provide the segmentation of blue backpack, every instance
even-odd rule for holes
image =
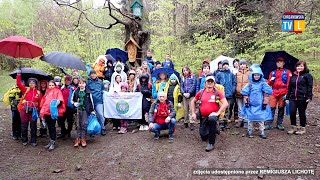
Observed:
[[[287,76],[287,69],[284,69],[282,75],[282,82],[285,84],[287,84],[288,77]],[[272,73],[272,77],[276,78],[276,70],[273,70]],[[274,79],[273,81],[275,81]]]

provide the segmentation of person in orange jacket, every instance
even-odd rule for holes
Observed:
[[[278,110],[277,129],[281,130],[285,130],[282,124],[284,116],[284,112],[285,104],[284,98],[287,93],[290,80],[292,76],[292,74],[290,70],[284,68],[285,63],[285,59],[283,57],[279,57],[276,61],[277,69],[272,71],[269,76],[268,81],[268,83],[272,88],[273,93],[270,97],[270,105],[272,113],[272,120],[270,121],[266,121],[266,125],[265,130],[269,130],[273,128],[272,125],[274,118],[275,112],[278,105]]]
[[[21,82],[21,74],[17,73],[16,79],[16,83],[18,87],[21,91],[22,92],[22,96],[18,105],[18,109],[20,114],[22,124],[21,129],[22,127],[22,142],[24,146],[26,146],[28,142],[28,130],[29,124],[30,122],[31,136],[31,140],[30,142],[32,146],[36,146],[37,145],[36,140],[37,122],[37,118],[33,118],[33,114],[37,114],[39,110],[40,104],[41,98],[42,100],[42,95],[39,90],[36,89],[37,79],[33,78],[29,78],[28,81],[29,87],[24,86]]]
[[[66,110],[66,104],[65,106],[63,95],[58,85],[56,87],[54,81],[49,81],[49,87],[46,92],[40,104],[41,109],[40,111],[40,115],[44,120],[45,118],[45,122],[48,126],[50,138],[49,144],[44,147],[49,149],[49,151],[53,150],[55,148],[56,134],[56,121],[58,117],[62,117]],[[55,117],[53,111],[52,113],[52,108],[54,101],[52,100],[56,100],[57,104],[58,115],[59,116]]]

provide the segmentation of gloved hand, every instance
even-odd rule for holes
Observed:
[[[74,102],[74,105],[76,108],[79,107],[80,103],[76,102]]]
[[[272,81],[275,80],[276,77],[272,77],[270,80]]]
[[[94,111],[92,111],[91,114],[96,115],[96,112]]]
[[[43,120],[41,121],[43,126],[46,127],[46,122]]]
[[[311,101],[312,100],[308,99],[306,101],[307,103]]]
[[[177,107],[180,109],[182,107],[181,103],[178,103]]]
[[[185,98],[190,98],[190,93],[186,93],[187,97]]]
[[[245,107],[248,108],[249,108],[249,103],[245,103]]]
[[[262,110],[265,110],[267,106],[267,104],[263,104],[262,106]]]

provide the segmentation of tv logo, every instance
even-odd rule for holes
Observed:
[[[286,32],[290,32],[301,33],[305,30],[305,15],[303,14],[291,12],[285,12],[282,17],[282,31]]]

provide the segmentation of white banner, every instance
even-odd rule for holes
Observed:
[[[104,116],[105,118],[126,119],[142,119],[142,99],[143,95],[140,93],[130,93],[120,92],[118,93],[104,92],[103,98],[104,110]]]

